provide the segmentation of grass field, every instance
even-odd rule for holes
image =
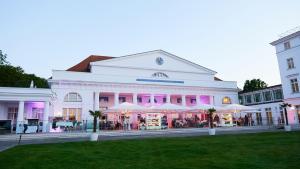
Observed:
[[[12,169],[17,168],[42,169],[82,169],[86,168],[101,169],[167,169],[165,168],[182,169],[224,168],[233,169],[254,169],[261,168],[268,169],[300,168],[300,132],[292,132],[288,133],[280,132],[275,133],[267,133],[253,134],[233,135],[192,137],[180,138],[158,138],[138,140],[105,141],[96,143],[88,142],[36,145],[31,145],[19,146],[0,153],[0,168]]]

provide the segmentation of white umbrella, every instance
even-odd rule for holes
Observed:
[[[219,106],[207,104],[199,104],[201,105],[196,105],[191,107],[190,109],[193,111],[203,110],[207,110],[213,108],[217,110],[217,111],[221,111],[225,109],[224,108]]]
[[[109,108],[105,112],[121,111],[136,111],[141,110],[145,110],[148,108],[139,105],[127,102],[124,102],[120,104]]]
[[[249,106],[246,106],[238,104],[229,104],[231,105],[224,106],[224,110],[232,111],[236,112],[241,111],[253,110],[257,110],[258,108],[253,107]]]
[[[189,107],[185,106],[178,105],[169,103],[166,103],[161,105],[155,106],[153,106],[149,107],[150,112],[152,110],[169,110],[178,111],[182,110],[180,111],[184,110],[185,111],[190,109]]]
[[[231,104],[226,106],[225,105],[224,110],[231,111],[233,111],[235,113],[243,111],[248,111],[253,110],[253,111],[258,109],[258,108],[247,106],[242,105],[238,104]],[[237,124],[236,125],[237,127]]]

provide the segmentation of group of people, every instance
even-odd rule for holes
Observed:
[[[240,126],[252,126],[254,125],[254,121],[252,117],[253,116],[247,115],[246,115],[243,117],[240,116],[239,118],[233,118],[233,121],[236,122],[237,125]]]

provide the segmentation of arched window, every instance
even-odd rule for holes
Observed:
[[[228,97],[224,97],[222,100],[222,104],[231,104],[231,99]]]
[[[82,102],[82,98],[78,93],[74,92],[71,92],[67,94],[64,98],[64,102]]]

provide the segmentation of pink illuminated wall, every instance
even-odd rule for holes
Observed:
[[[295,124],[295,110],[289,110],[287,111],[288,119],[289,124]]]
[[[139,105],[144,106],[151,106],[150,99],[150,95],[146,94],[140,94],[139,93],[138,98],[141,98],[141,102],[138,102]]]
[[[203,104],[210,104],[210,96],[209,96],[204,95],[200,96],[200,103]]]
[[[42,116],[44,109],[44,102],[25,102],[25,116],[27,119],[36,118],[40,118],[38,119],[42,120]],[[32,111],[34,110],[35,112]]]

